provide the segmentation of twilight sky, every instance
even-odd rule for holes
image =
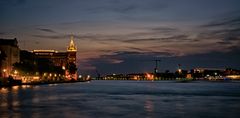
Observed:
[[[160,71],[170,70],[175,71],[179,63],[185,69],[189,69],[199,67],[221,68],[230,67],[240,69],[240,0],[0,0],[0,12],[1,16],[0,23],[0,38],[17,38],[21,49],[31,50],[36,49],[51,49],[65,51],[71,35],[74,35],[78,50],[78,54],[77,52],[79,72],[85,74],[94,74],[96,69],[102,74],[118,73],[149,72],[153,71],[154,65],[153,59],[161,59],[160,67]]]

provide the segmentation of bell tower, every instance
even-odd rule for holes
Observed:
[[[75,45],[73,40],[73,36],[71,36],[70,39],[70,43],[68,47],[67,48],[67,68],[66,75],[69,77],[66,77],[70,80],[77,80],[77,69],[76,64],[77,66],[76,61],[76,57],[77,49],[76,45]]]
[[[71,36],[70,39],[70,43],[67,49],[67,55],[68,63],[72,63],[76,64],[76,56],[77,48],[74,43],[73,38],[73,36]]]

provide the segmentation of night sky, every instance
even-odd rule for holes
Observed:
[[[240,70],[240,0],[0,0],[0,27],[0,38],[18,38],[20,49],[25,49],[30,51],[34,49],[52,49],[61,51],[65,51],[70,40],[70,35],[74,35],[78,50],[77,55],[78,61],[79,72],[85,74],[95,74],[95,70],[102,74],[119,73],[148,72],[152,72],[156,63],[152,60],[161,59],[160,67],[160,71],[169,70],[173,72],[177,69],[178,64],[181,64],[183,69],[189,69],[198,67],[221,68],[232,67]]]

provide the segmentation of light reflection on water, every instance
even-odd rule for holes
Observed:
[[[25,85],[8,88],[0,88],[0,117],[78,117],[85,118],[102,117],[106,118],[117,117],[126,117],[130,118],[135,117],[145,118],[168,117],[196,117],[200,118],[205,117],[218,117],[222,118],[235,117],[240,117],[239,113],[240,105],[240,83],[212,83],[208,82],[182,83],[177,83],[170,81],[160,81],[156,82],[142,81],[93,81],[89,83],[79,83],[57,84],[33,86]]]

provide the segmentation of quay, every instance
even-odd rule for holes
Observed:
[[[21,81],[23,80],[16,80],[10,77],[8,78],[0,78],[0,88],[3,87],[9,87],[21,85],[38,85],[53,84],[69,83],[84,82],[92,81],[91,80],[90,76],[85,77],[79,78],[77,80],[73,79],[69,80],[68,79],[62,80],[54,80],[56,81],[49,80],[45,81],[47,80],[38,81],[24,82]]]

